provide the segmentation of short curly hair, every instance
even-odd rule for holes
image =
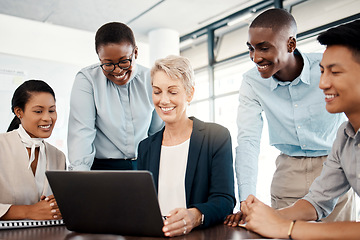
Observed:
[[[270,28],[274,31],[272,32],[277,32],[283,29],[286,29],[290,31],[293,35],[295,37],[297,33],[297,25],[295,20],[293,16],[287,11],[283,9],[276,8],[274,9],[269,9],[265,11],[260,14],[254,19],[250,25],[250,28],[255,28],[259,27],[264,28]]]
[[[125,24],[118,22],[109,22],[100,27],[97,31],[95,37],[95,43],[96,53],[98,53],[98,50],[100,46],[109,44],[110,43],[124,43],[122,42],[130,43],[134,48],[136,45],[135,38],[132,30]]]

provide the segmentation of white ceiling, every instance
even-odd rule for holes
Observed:
[[[107,22],[114,21],[118,21],[128,24],[133,30],[138,40],[146,42],[149,31],[159,28],[170,28],[178,31],[180,36],[187,34],[249,6],[262,1],[258,0],[131,0],[70,0],[0,0],[0,13],[47,23],[94,32],[102,25]]]

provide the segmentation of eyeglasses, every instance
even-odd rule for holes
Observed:
[[[113,72],[117,66],[121,69],[126,70],[130,68],[132,64],[133,53],[134,53],[135,48],[134,48],[131,55],[129,59],[122,60],[117,63],[104,63],[100,65],[102,69],[106,72]]]

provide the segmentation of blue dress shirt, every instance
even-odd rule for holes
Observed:
[[[301,74],[297,78],[290,82],[282,82],[273,77],[266,79],[262,78],[255,67],[244,74],[243,81],[240,88],[238,114],[237,119],[238,133],[235,166],[239,189],[240,201],[245,200],[250,193],[255,195],[256,189],[258,166],[258,159],[260,148],[260,141],[263,125],[263,121],[261,113],[264,111],[268,122],[269,136],[270,144],[289,156],[299,156],[314,157],[326,155],[330,152],[331,147],[336,135],[336,132],[341,123],[346,119],[344,114],[331,114],[326,111],[325,104],[325,96],[319,87],[320,73],[319,64],[321,60],[322,54],[318,53],[306,54],[300,53],[297,49],[294,53],[302,56],[304,64]]]
[[[138,143],[143,139],[152,134],[158,131],[163,127],[163,123],[154,110],[152,99],[152,90],[149,69],[137,64],[134,74],[127,84],[120,86],[107,79],[103,73],[99,64],[95,64],[81,70],[76,76],[71,95],[68,134],[68,155],[70,164],[69,170],[90,170],[94,157],[99,158],[132,158],[136,157]]]

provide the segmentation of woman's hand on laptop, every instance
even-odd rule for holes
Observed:
[[[183,208],[177,208],[172,211],[169,214],[164,222],[163,233],[164,231],[165,236],[171,237],[183,235],[187,234],[194,228],[200,225],[201,223],[202,214],[201,213],[198,209],[194,208],[187,209]]]

